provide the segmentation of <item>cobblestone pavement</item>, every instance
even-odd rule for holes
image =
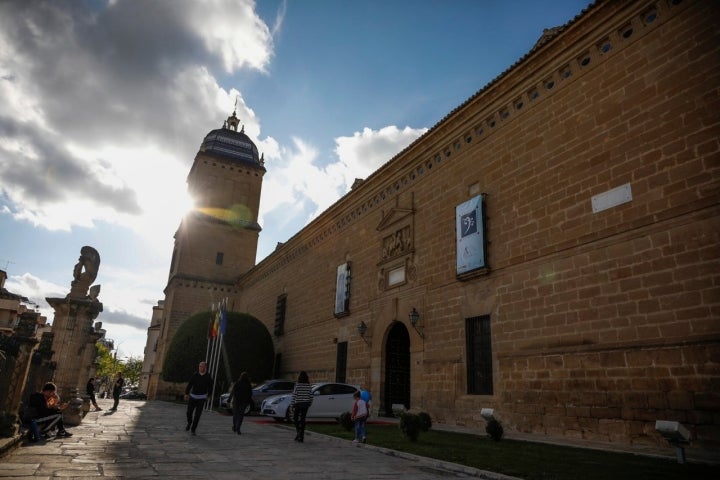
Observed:
[[[0,459],[0,478],[118,478],[131,477],[135,479],[166,477],[170,478],[303,480],[344,479],[399,479],[428,480],[454,478],[485,478],[500,479],[509,477],[365,445],[354,446],[351,442],[307,431],[304,444],[293,441],[295,430],[257,416],[246,417],[241,436],[231,431],[231,417],[214,412],[204,412],[195,437],[185,430],[185,405],[166,402],[122,401],[117,412],[89,412],[80,425],[69,429],[73,437],[23,444]],[[110,400],[100,400],[101,407],[110,407]]]

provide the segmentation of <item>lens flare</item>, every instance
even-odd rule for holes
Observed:
[[[199,212],[225,222],[238,228],[244,228],[254,223],[254,220],[250,208],[245,205],[239,204],[235,204],[228,209],[207,207],[197,209]]]
[[[554,281],[555,273],[552,267],[546,266],[541,269],[540,274],[540,278],[543,284],[544,283],[551,283]]]

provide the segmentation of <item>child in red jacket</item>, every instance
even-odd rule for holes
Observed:
[[[366,422],[368,415],[367,403],[362,399],[359,391],[356,391],[353,396],[355,400],[351,415],[351,419],[354,423],[355,429],[355,437],[352,443],[357,443],[359,442],[366,443]]]

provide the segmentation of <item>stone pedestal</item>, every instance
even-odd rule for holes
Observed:
[[[86,353],[88,349],[94,350],[96,342],[100,336],[95,330],[94,321],[103,308],[103,304],[95,299],[87,298],[81,299],[69,298],[45,298],[55,311],[53,323],[53,332],[54,336],[52,348],[53,354],[52,361],[56,364],[56,368],[53,380],[58,388],[58,393],[65,402],[69,398],[77,397],[79,392],[83,392],[88,378],[94,370],[94,365],[87,359],[95,357]]]
[[[63,421],[66,426],[76,426],[80,424],[84,415],[83,408],[83,400],[80,398],[74,398],[69,401],[69,405],[63,412]]]

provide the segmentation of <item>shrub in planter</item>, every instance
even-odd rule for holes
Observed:
[[[503,436],[504,431],[502,425],[496,419],[492,419],[487,422],[486,428],[486,432],[492,439],[496,441],[500,441]]]
[[[351,419],[351,413],[349,412],[343,412],[338,419],[338,423],[342,426],[343,429],[347,431],[351,431],[353,429],[354,425],[353,421]]]
[[[400,420],[399,427],[403,434],[408,439],[413,442],[417,441],[421,430],[421,422],[419,416],[411,413],[403,412],[400,416]]]
[[[430,430],[432,426],[432,422],[431,417],[428,413],[424,412],[420,412],[418,415],[420,422],[420,428],[422,432],[426,432]]]

